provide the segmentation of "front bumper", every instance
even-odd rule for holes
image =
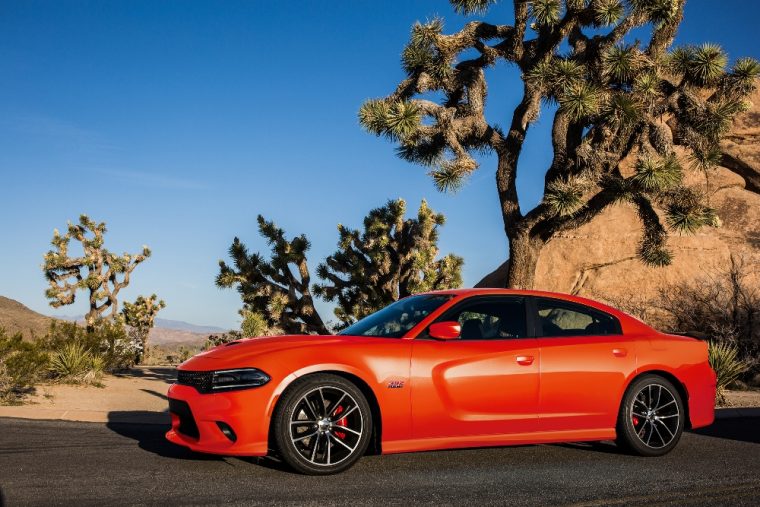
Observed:
[[[212,454],[244,456],[265,456],[268,450],[268,434],[274,387],[269,385],[243,390],[206,394],[199,393],[194,387],[184,385],[174,384],[168,390],[172,426],[165,436],[169,441],[189,448],[195,451]],[[232,429],[237,437],[234,441],[223,433],[218,423],[224,423]]]

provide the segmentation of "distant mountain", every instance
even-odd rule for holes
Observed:
[[[181,321],[156,318],[155,325],[151,330],[149,338],[149,344],[166,346],[183,345],[192,347],[202,345],[210,334],[216,334],[225,332],[226,330],[222,328],[213,326],[204,326],[196,325]]]
[[[207,334],[218,333],[229,331],[223,328],[214,326],[207,326],[197,325],[181,321],[157,318],[155,319],[155,328],[169,329],[192,332],[193,333],[203,333]]]
[[[15,300],[0,296],[0,328],[4,328],[8,333],[13,334],[17,332],[22,332],[25,338],[30,338],[32,335],[37,336],[42,336],[47,332],[53,319],[32,310]]]
[[[207,334],[223,333],[229,330],[219,327],[198,325],[182,321],[166,319],[156,318],[154,324],[154,329],[159,329],[181,331],[198,334]],[[79,315],[73,316],[65,315],[63,316],[56,316],[55,318],[68,321],[84,323],[84,315]]]

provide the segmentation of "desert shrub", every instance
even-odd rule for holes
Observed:
[[[749,369],[750,365],[747,361],[739,358],[739,352],[736,346],[728,342],[724,342],[710,341],[708,347],[708,355],[710,364],[717,375],[717,387],[716,400],[719,405],[726,405],[725,390],[732,384],[739,379],[739,377]]]
[[[707,336],[712,342],[730,344],[736,351],[736,357],[749,366],[739,374],[739,378],[752,373],[758,368],[758,356],[760,352],[760,294],[748,277],[757,271],[760,267],[748,264],[741,258],[732,257],[730,265],[725,269],[697,279],[676,284],[662,289],[657,300],[652,304],[664,312],[665,321],[659,325],[666,330],[683,332]]]
[[[136,342],[129,337],[125,327],[121,321],[117,320],[100,322],[93,334],[93,340],[99,344],[99,351],[98,355],[104,360],[104,369],[110,371],[128,368],[134,365],[142,350],[140,343]]]
[[[140,362],[141,365],[148,366],[159,366],[169,363],[168,356],[172,354],[171,348],[159,345],[153,345],[146,349]]]
[[[177,359],[179,363],[186,361],[196,353],[194,350],[184,346],[180,346],[177,355]]]
[[[122,322],[117,319],[98,321],[89,329],[70,322],[54,321],[46,335],[32,342],[24,341],[19,333],[9,337],[5,331],[0,330],[0,402],[7,403],[19,402],[25,394],[33,392],[35,383],[45,379],[52,379],[65,382],[97,384],[103,372],[117,370],[130,367],[134,364],[138,350],[135,343],[129,338]]]
[[[648,298],[639,294],[627,294],[625,297],[621,296],[612,296],[601,293],[591,293],[588,297],[601,301],[630,315],[642,321],[655,328],[663,328],[668,326],[663,324],[662,311],[657,308],[656,303],[652,298]]]
[[[41,341],[44,347],[54,353],[63,352],[67,346],[74,344],[78,345],[93,358],[98,358],[103,371],[112,371],[127,368],[133,366],[139,351],[138,346],[128,335],[124,325],[119,319],[97,321],[90,330],[73,323],[67,322],[53,322],[48,333]]]
[[[8,336],[5,330],[0,328],[0,404],[19,402],[24,395],[32,391],[34,385],[44,373],[48,360],[48,356],[37,344],[23,341],[21,333]]]
[[[206,340],[202,348],[203,350],[207,350],[215,347],[221,345],[243,338],[243,333],[240,331],[233,331],[235,330],[225,333],[209,335]]]

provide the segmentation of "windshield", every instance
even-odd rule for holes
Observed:
[[[398,301],[370,315],[341,331],[339,335],[400,338],[431,313],[454,296],[448,295],[418,295],[408,297]]]

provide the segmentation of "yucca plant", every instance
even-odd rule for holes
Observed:
[[[746,361],[739,358],[737,347],[729,342],[710,341],[708,345],[708,356],[710,365],[717,375],[716,403],[720,406],[726,405],[726,400],[725,393],[728,387],[737,380],[744,373],[749,369],[750,365]]]
[[[55,378],[61,381],[70,383],[91,382],[96,379],[103,369],[103,359],[95,356],[85,348],[83,344],[76,342],[64,344],[62,349],[52,354],[49,367],[52,374]]]

